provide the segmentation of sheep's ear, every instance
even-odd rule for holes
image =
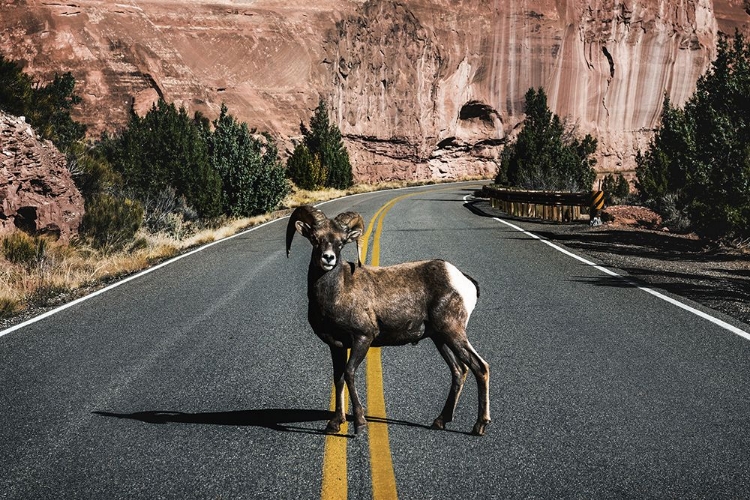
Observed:
[[[350,231],[349,231],[346,238],[346,242],[348,243],[352,241],[358,240],[362,233],[361,229],[356,228]]]

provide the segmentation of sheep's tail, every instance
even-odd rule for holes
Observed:
[[[480,296],[480,288],[479,284],[475,279],[468,275],[464,273],[462,273],[464,276],[472,282],[476,289],[476,294],[478,299]]]

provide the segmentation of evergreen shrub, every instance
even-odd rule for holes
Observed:
[[[665,95],[660,124],[646,151],[636,157],[637,188],[643,200],[658,210],[667,209],[680,217],[674,217],[683,224],[689,220],[691,229],[708,238],[720,240],[744,240],[750,237],[750,46],[740,32],[736,31],[732,43],[722,34],[717,45],[717,56],[706,73],[698,80],[696,90],[682,109],[674,107]]]
[[[330,123],[326,103],[321,99],[310,122],[310,128],[301,123],[300,128],[303,135],[303,141],[297,145],[287,162],[287,175],[299,187],[310,190],[323,188],[346,189],[353,184],[353,174],[348,152],[344,146],[340,130],[336,125]]]
[[[525,117],[522,129],[515,141],[506,145],[501,155],[501,164],[495,183],[532,190],[565,191],[577,192],[591,190],[596,176],[593,167],[596,161],[593,155],[596,151],[597,141],[590,134],[580,139],[575,133],[575,127],[567,125],[556,115],[551,112],[547,104],[547,97],[542,87],[537,90],[530,88],[525,95]]]
[[[37,236],[33,237],[21,231],[16,231],[3,238],[2,243],[2,249],[4,257],[10,262],[23,265],[27,267],[33,267],[41,262],[44,258],[46,254],[48,242],[44,237]]]

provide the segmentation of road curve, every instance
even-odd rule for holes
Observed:
[[[473,208],[465,199],[474,185],[458,183],[360,195],[320,205],[329,216],[355,209],[369,222],[390,200],[401,197],[383,213],[381,232],[369,241],[368,262],[377,236],[379,265],[436,257],[448,260],[481,283],[481,297],[469,324],[469,339],[491,366],[492,423],[482,438],[468,435],[476,417],[477,394],[475,380],[468,379],[454,420],[445,432],[428,429],[441,408],[451,382],[448,369],[429,340],[414,346],[383,348],[379,355],[383,415],[370,414],[370,431],[357,437],[323,435],[331,394],[329,353],[306,324],[306,273],[310,244],[298,237],[287,260],[284,250],[284,219],[211,246],[0,337],[0,498],[321,498],[324,471],[345,479],[343,495],[349,498],[682,497],[739,498],[750,492],[750,342],[725,328],[568,255]],[[366,380],[369,367],[362,367],[357,383],[367,409],[379,396]],[[686,305],[747,332],[750,328],[690,302]],[[329,459],[325,448],[333,439],[343,452]],[[386,444],[371,438],[378,425],[387,430]],[[390,478],[382,478],[383,452],[391,459]],[[349,260],[357,258],[352,247],[343,251]]]

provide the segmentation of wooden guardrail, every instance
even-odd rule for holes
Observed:
[[[603,191],[595,191],[579,193],[542,191],[530,191],[484,186],[481,192],[482,196],[490,199],[493,207],[501,210],[513,216],[533,218],[561,222],[566,222],[587,219],[592,221],[597,220],[604,206]]]

